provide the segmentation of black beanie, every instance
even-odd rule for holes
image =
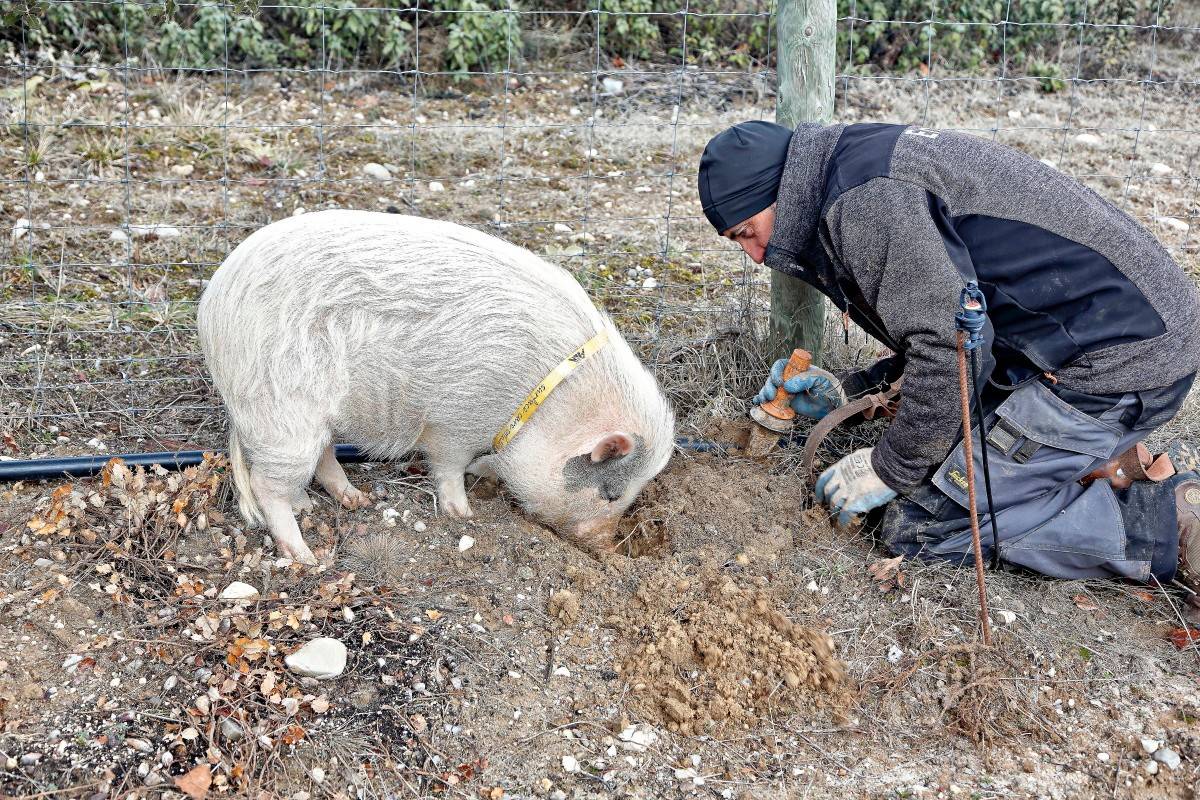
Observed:
[[[755,215],[775,202],[792,134],[791,129],[765,121],[750,121],[738,124],[714,136],[707,145],[701,157],[698,178],[698,188],[704,214],[720,234]]]

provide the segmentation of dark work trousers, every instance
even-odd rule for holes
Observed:
[[[987,413],[988,453],[1002,560],[1047,575],[1066,578],[1120,576],[1141,581],[1172,579],[1178,564],[1178,543],[1173,478],[1161,483],[1135,482],[1126,490],[1114,490],[1106,479],[1082,485],[1079,480],[1137,443],[1176,414],[1196,376],[1190,376],[1168,388],[1109,396],[1087,395],[1057,387],[1038,377],[1008,391],[989,386],[983,402]],[[961,441],[926,484],[886,505],[879,523],[881,537],[892,553],[962,563],[973,561],[964,453]],[[973,425],[976,494],[985,560],[990,558],[993,540],[975,418]]]

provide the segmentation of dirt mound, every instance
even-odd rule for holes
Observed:
[[[749,725],[763,717],[794,714],[815,708],[834,709],[843,706],[846,695],[843,664],[835,655],[832,637],[796,624],[779,612],[767,589],[739,586],[731,576],[708,567],[689,580],[663,569],[640,584],[625,614],[609,616],[607,622],[635,638],[633,650],[619,665],[623,679],[634,691],[634,702],[642,713],[665,724],[671,730],[686,734],[710,733],[728,727]]]

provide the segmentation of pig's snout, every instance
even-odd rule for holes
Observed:
[[[596,551],[606,551],[611,552],[616,549],[616,535],[621,516],[613,516],[590,520],[587,520],[577,524],[572,534],[575,539],[583,545]]]

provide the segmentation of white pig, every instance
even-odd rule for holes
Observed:
[[[243,515],[250,524],[266,523],[282,554],[311,564],[315,558],[302,539],[294,514],[311,506],[304,488],[314,477],[335,500],[352,509],[370,505],[368,496],[352,486],[334,455],[333,442],[351,442],[382,461],[416,449],[424,452],[442,512],[459,518],[472,515],[463,481],[467,472],[500,478],[529,513],[594,549],[610,547],[620,515],[667,462],[673,447],[674,414],[657,384],[615,328],[567,272],[510,243],[463,226],[421,218],[363,211],[333,210],[292,217],[266,226],[245,239],[215,272],[198,305],[198,333],[209,370],[229,413],[231,467]],[[493,438],[535,386],[569,354],[603,331],[608,344],[575,368],[500,452],[492,452]]]

